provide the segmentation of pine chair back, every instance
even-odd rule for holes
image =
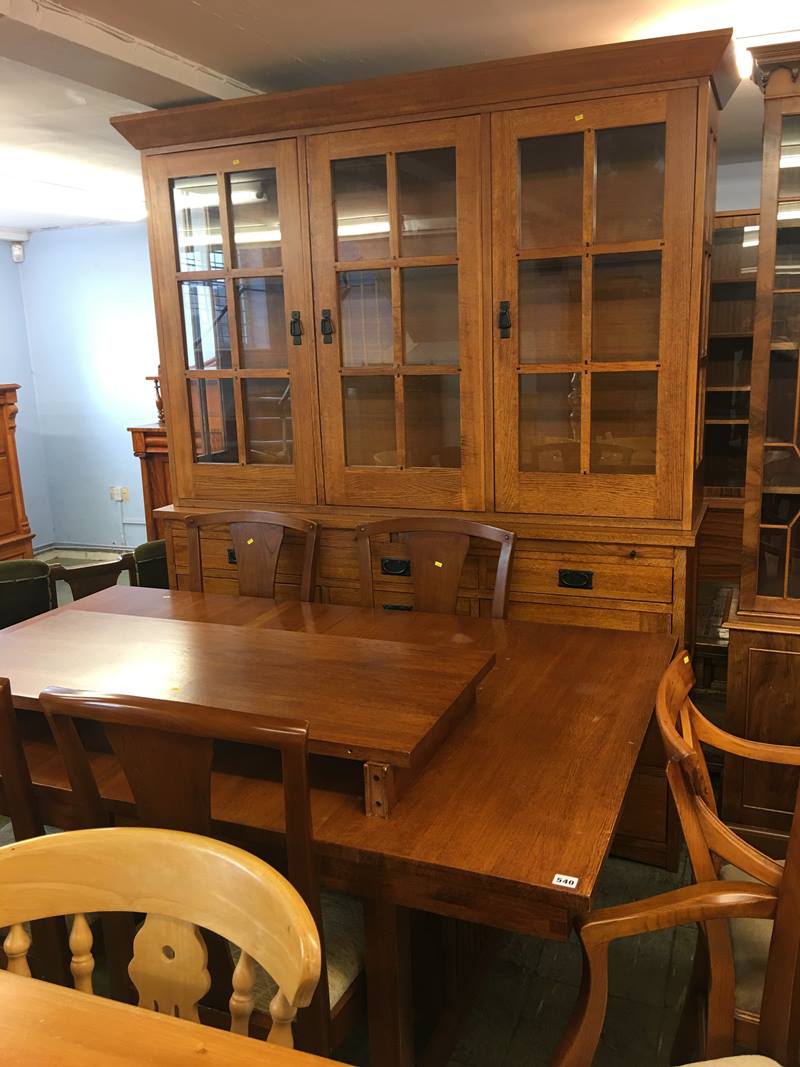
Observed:
[[[279,512],[243,511],[233,511],[188,516],[186,520],[189,570],[189,589],[200,593],[203,589],[203,575],[201,541],[201,529],[211,526],[228,526],[238,567],[239,593],[245,596],[274,597],[277,565],[286,530],[293,530],[305,534],[305,544],[300,583],[300,600],[312,601],[318,546],[318,527],[316,523]]]
[[[45,612],[52,607],[48,565],[42,561],[30,559],[0,561],[0,628],[10,626]]]
[[[138,1006],[199,1022],[198,1003],[210,986],[205,947],[199,928],[211,930],[242,949],[233,976],[230,1004],[231,1031],[247,1035],[254,1004],[255,960],[274,978],[279,990],[269,1005],[272,1022],[267,1041],[292,1048],[292,1024],[298,1009],[310,1004],[320,974],[321,958],[319,937],[312,916],[296,889],[272,867],[238,848],[200,836],[167,830],[119,827],[78,831],[33,839],[0,848],[0,927],[11,927],[3,944],[10,972],[30,976],[27,957],[30,940],[23,923],[58,915],[73,916],[69,941],[75,988],[92,994],[93,944],[87,912],[145,913],[145,919],[135,937],[129,971],[138,993]]]
[[[745,758],[788,766],[800,766],[800,748],[752,742],[728,733],[705,718],[689,697],[696,681],[687,651],[677,654],[662,678],[657,695],[656,716],[668,759],[667,776],[681,823],[696,882],[709,883],[719,878],[726,863],[761,883],[783,893],[790,892],[786,868],[745,841],[720,819],[702,744]],[[760,1026],[758,1016],[735,1008],[736,980],[730,923],[723,921],[708,921],[704,928],[710,984],[698,980],[698,986],[707,985],[707,1000],[704,1006],[706,1056],[728,1056],[736,1043],[755,1046],[765,1025],[763,1011]],[[791,930],[791,916],[784,910],[782,921],[788,943],[798,935]],[[786,1005],[766,996],[773,1012],[786,1015]]]
[[[211,798],[212,766],[216,742],[229,742],[256,746],[264,752],[263,765],[268,771],[270,758],[279,755],[282,783],[288,877],[306,901],[319,930],[322,926],[318,877],[314,855],[307,753],[308,723],[236,711],[154,699],[89,693],[52,688],[42,692],[39,699],[65,763],[80,821],[86,827],[106,826],[109,820],[84,734],[89,733],[83,724],[96,724],[118,759],[134,799],[137,818],[144,825],[212,836]],[[315,1051],[328,1051],[329,1015],[327,977],[325,971],[304,1021],[304,1032]],[[231,968],[227,947],[212,937],[208,939],[214,977]],[[120,929],[114,939],[114,958],[124,955],[125,935]],[[219,996],[213,998],[219,1009]]]
[[[64,581],[69,587],[74,601],[116,585],[121,574],[127,572],[131,586],[137,585],[137,576],[133,553],[125,553],[116,560],[102,563],[92,563],[76,567],[65,567],[57,563],[50,567],[50,583],[52,604],[58,606],[56,581]]]
[[[371,539],[381,535],[401,534],[407,549],[414,586],[414,608],[419,611],[455,614],[462,571],[472,538],[496,543],[500,546],[491,611],[492,618],[506,618],[510,572],[515,540],[514,532],[465,519],[430,518],[395,518],[362,525],[356,528],[362,604],[368,607],[375,606]]]

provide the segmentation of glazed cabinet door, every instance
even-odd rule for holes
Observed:
[[[681,517],[684,470],[692,462],[694,441],[686,441],[687,412],[696,399],[689,381],[689,315],[694,207],[696,92],[689,89],[498,113],[492,116],[495,425],[497,510],[559,514],[676,519]]]
[[[326,499],[327,503],[423,508],[480,509],[484,506],[481,345],[481,226],[479,118],[470,117],[315,136],[309,139],[309,174],[318,361]]]
[[[317,502],[313,435],[317,417],[310,279],[301,226],[301,204],[296,141],[281,141],[151,157],[145,166],[152,212],[151,221],[162,355],[171,454],[176,470],[179,504],[235,500],[276,504]]]

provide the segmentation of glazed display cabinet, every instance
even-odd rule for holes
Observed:
[[[731,730],[754,740],[783,744],[800,744],[800,718],[797,702],[800,674],[800,316],[800,84],[797,79],[800,43],[754,49],[756,77],[765,93],[764,141],[758,265],[750,399],[750,418],[744,513],[744,543],[740,607],[730,624],[729,719]],[[797,771],[765,764],[756,766],[731,757],[726,760],[724,814],[761,846],[779,856],[785,846],[798,783]]]
[[[291,509],[322,524],[316,596],[332,604],[360,602],[354,527],[391,514],[458,514],[514,529],[518,537],[508,610],[511,618],[674,633],[691,638],[693,549],[700,517],[702,358],[713,216],[718,114],[737,82],[730,30],[558,53],[122,117],[113,124],[142,154],[148,199],[172,485],[172,506],[158,513],[168,535],[171,582],[181,587],[189,580],[183,518],[193,511],[235,506]],[[628,826],[632,852],[664,859],[669,815],[661,760],[652,755],[643,810],[656,814]],[[496,554],[476,546],[464,570],[458,610],[489,615]],[[204,553],[205,589],[235,592],[236,567],[225,532],[211,530]],[[278,595],[297,595],[299,546],[287,538],[278,569]],[[414,578],[381,572],[380,545],[375,564],[375,595],[400,603]]]

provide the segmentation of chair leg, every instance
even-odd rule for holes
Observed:
[[[670,1063],[677,1065],[691,1063],[703,1059],[705,1055],[707,1024],[707,1013],[706,994],[708,987],[708,978],[709,964],[706,940],[702,929],[698,929],[697,941],[691,976],[671,1053]]]

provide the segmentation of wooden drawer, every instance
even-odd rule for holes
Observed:
[[[511,577],[511,597],[516,593],[556,595],[569,598],[635,601],[668,604],[672,601],[673,572],[671,562],[641,558],[636,549],[628,549],[636,556],[620,557],[595,556],[589,553],[533,553],[519,552],[515,557]],[[588,576],[586,588],[577,584],[583,574]]]
[[[671,628],[671,614],[666,612],[650,612],[632,608],[626,608],[624,602],[620,602],[619,606],[593,605],[589,602],[575,599],[566,603],[555,603],[544,600],[516,601],[512,599],[509,603],[508,614],[509,619],[555,624],[616,629],[645,632],[668,632]]]

